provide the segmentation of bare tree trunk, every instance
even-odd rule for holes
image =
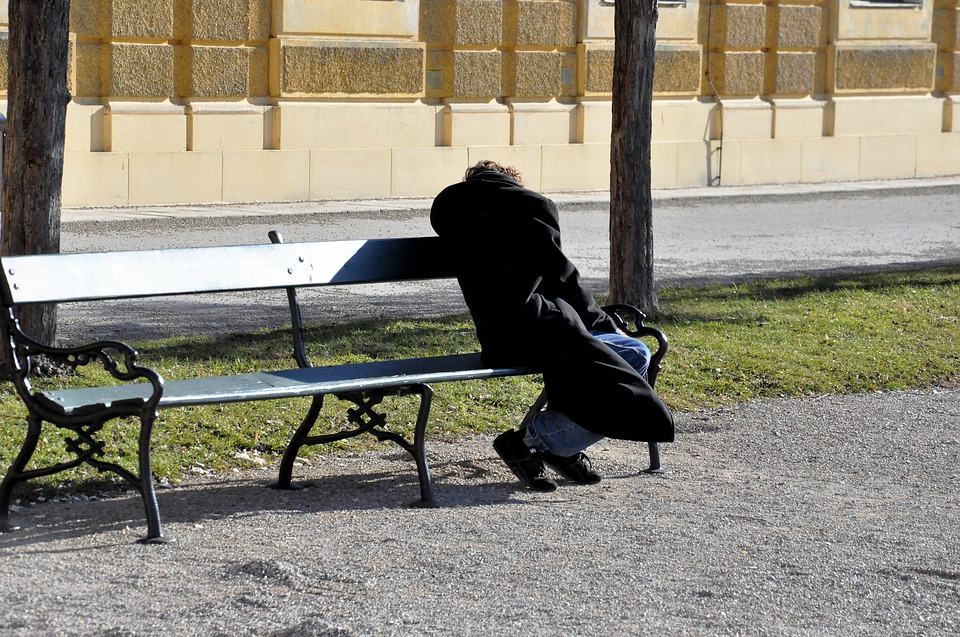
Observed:
[[[632,303],[653,317],[659,311],[653,280],[653,247],[651,175],[652,102],[654,73],[655,33],[658,16],[656,0],[618,0],[615,7],[615,44],[611,154],[611,207],[610,226],[611,248],[610,301]]]
[[[9,0],[8,112],[3,164],[2,237],[0,241],[0,255],[58,253],[60,248],[60,217],[66,109],[70,98],[67,87],[70,0]],[[56,336],[56,305],[29,307],[20,315],[26,332],[42,342],[52,344]]]

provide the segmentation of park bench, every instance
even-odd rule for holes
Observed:
[[[425,435],[434,383],[535,374],[531,368],[491,368],[482,364],[478,353],[316,366],[308,358],[297,288],[451,278],[455,275],[437,237],[296,243],[285,244],[278,233],[270,232],[270,244],[2,257],[2,327],[13,384],[28,413],[25,440],[0,485],[0,531],[11,530],[9,518],[13,488],[19,483],[85,464],[116,474],[139,490],[145,507],[148,528],[145,542],[165,542],[151,467],[151,434],[161,409],[301,397],[312,397],[312,403],[281,458],[277,487],[297,488],[291,479],[295,460],[303,445],[321,444],[367,433],[399,445],[414,457],[419,477],[420,506],[437,506],[425,449]],[[135,298],[265,290],[286,289],[291,322],[293,367],[227,376],[167,380],[154,370],[140,364],[137,351],[120,341],[101,341],[74,347],[50,347],[24,335],[19,322],[19,309],[33,304],[103,301]],[[34,364],[40,356],[71,369],[99,363],[117,382],[106,386],[41,390],[33,387]],[[105,458],[105,446],[97,435],[110,420],[128,418],[139,422],[137,473]],[[387,396],[419,395],[419,408],[412,441],[388,428],[385,416],[375,409]],[[41,435],[43,422],[62,429],[70,459],[47,467],[27,468]],[[668,343],[661,332],[642,324],[643,314],[630,306],[610,307],[627,333],[653,336],[658,342],[648,374],[653,384]],[[348,429],[317,435],[312,430],[327,394],[355,404],[347,413]],[[660,469],[659,447],[650,443],[650,472]],[[530,413],[544,406],[545,398],[541,394]]]

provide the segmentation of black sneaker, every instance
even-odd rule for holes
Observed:
[[[544,463],[571,481],[578,484],[595,484],[600,482],[602,478],[592,467],[592,463],[586,455],[581,452],[569,457],[564,457],[548,452],[542,452],[542,458]]]
[[[493,445],[496,452],[523,484],[536,491],[550,492],[557,489],[557,483],[546,476],[543,461],[544,452],[537,449],[528,447],[524,442],[522,432],[513,430],[502,433],[494,440]]]

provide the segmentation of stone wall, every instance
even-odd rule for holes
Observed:
[[[460,176],[465,165],[489,156],[518,165],[530,186],[551,191],[607,188],[614,43],[614,0],[72,0],[69,84],[74,98],[68,113],[64,198],[67,206],[430,196]],[[662,0],[659,6],[655,75],[653,179],[658,188],[928,176],[960,174],[960,10],[956,0],[920,0],[915,4],[877,0]]]

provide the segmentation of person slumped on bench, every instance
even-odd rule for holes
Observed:
[[[523,484],[538,491],[554,491],[558,484],[545,473],[544,463],[575,484],[592,484],[602,480],[583,451],[604,437],[647,442],[672,442],[675,436],[672,414],[645,379],[650,352],[645,344],[624,334],[583,287],[577,269],[562,251],[559,217],[554,201],[523,186],[518,170],[486,159],[467,169],[463,180],[444,189],[432,203],[431,223],[453,263],[464,298],[474,320],[485,366],[532,366],[542,371],[548,407],[534,416],[527,426],[501,433],[492,444],[496,452]]]

